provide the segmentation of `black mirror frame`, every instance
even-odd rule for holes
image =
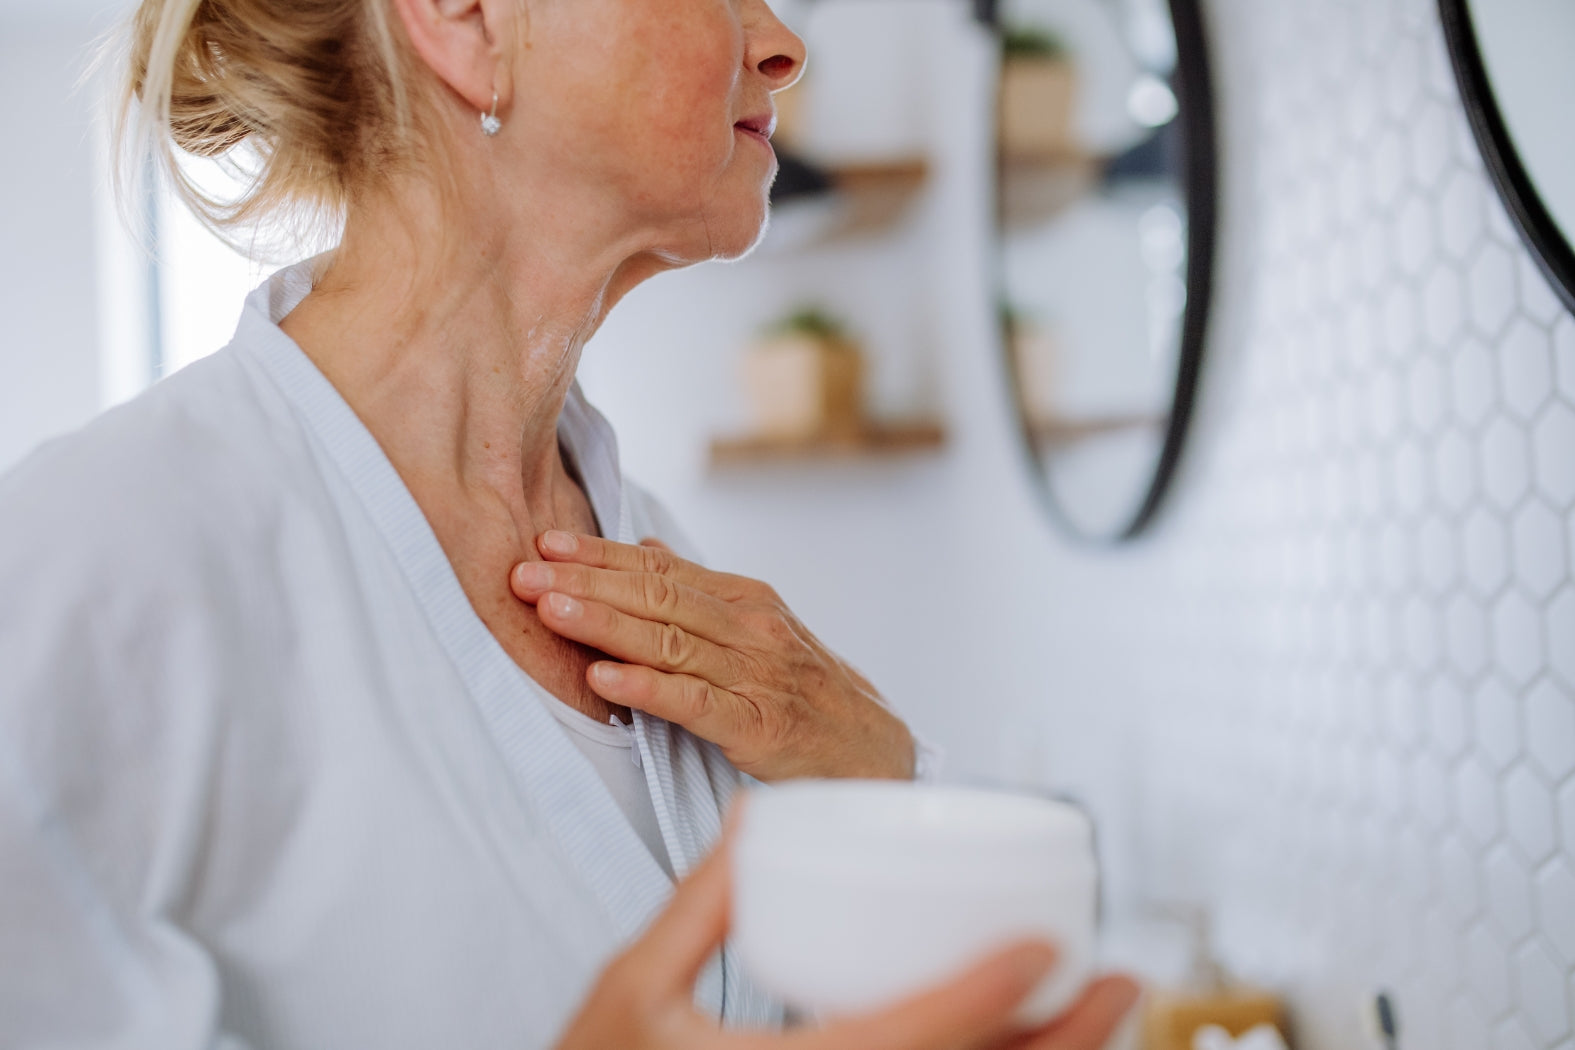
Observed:
[[[1021,411],[1021,380],[1003,331],[1002,348],[1011,378],[1013,403],[1022,427],[1022,442],[1042,500],[1051,516],[1075,539],[1096,544],[1125,542],[1136,538],[1153,523],[1174,481],[1194,412],[1212,301],[1217,223],[1218,162],[1213,88],[1206,35],[1199,0],[1167,0],[1178,46],[1173,86],[1177,96],[1184,147],[1185,196],[1188,213],[1186,295],[1174,391],[1163,444],[1151,481],[1140,505],[1126,525],[1107,535],[1093,535],[1077,527],[1058,502],[1043,468],[1031,427]],[[998,0],[974,0],[977,17],[999,32]]]
[[[1566,308],[1575,314],[1575,250],[1547,209],[1520,160],[1491,87],[1466,0],[1439,0],[1439,13],[1453,70],[1472,132],[1497,191],[1516,228]]]

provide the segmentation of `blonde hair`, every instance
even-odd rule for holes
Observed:
[[[122,192],[151,168],[206,225],[241,250],[256,255],[261,221],[267,218],[276,238],[291,241],[337,229],[354,194],[372,179],[390,171],[409,156],[411,118],[402,51],[394,37],[387,0],[142,0],[132,20],[124,91],[114,129]],[[180,153],[218,160],[239,180],[236,194],[218,194],[198,184],[182,166]]]

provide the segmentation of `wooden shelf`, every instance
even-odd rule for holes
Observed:
[[[931,421],[914,421],[901,423],[869,424],[857,435],[797,439],[755,435],[713,439],[710,450],[710,460],[712,468],[725,468],[779,462],[829,461],[891,456],[936,450],[945,444],[945,429],[940,423]]]
[[[880,234],[898,225],[928,180],[930,165],[924,157],[890,161],[820,166],[832,184],[831,192],[812,198],[796,198],[780,204],[772,229],[796,227],[799,216],[819,214],[808,230],[788,237],[787,249],[807,247],[852,237]]]
[[[1162,414],[1137,414],[1033,421],[1029,425],[1030,434],[1038,445],[1065,445],[1111,434],[1143,429],[1163,430],[1169,418]]]
[[[1046,222],[1087,194],[1097,185],[1103,161],[1099,158],[1082,154],[1060,153],[1033,154],[1027,153],[1003,153],[998,161],[1001,222],[1008,227],[1032,226]]]
[[[866,192],[899,193],[912,191],[920,186],[928,177],[929,163],[925,158],[916,157],[890,161],[836,165],[826,169],[837,189],[849,192]]]
[[[1072,147],[1056,149],[1031,149],[1019,147],[998,146],[998,159],[1002,166],[1029,169],[1081,169],[1101,166],[1108,158]]]
[[[837,192],[845,198],[848,206],[843,219],[831,236],[848,237],[884,231],[896,225],[916,198],[928,179],[929,163],[921,158],[886,163],[849,165],[830,168],[829,173]]]

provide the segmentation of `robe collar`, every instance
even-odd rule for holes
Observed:
[[[546,824],[625,941],[637,935],[672,894],[672,883],[624,816],[604,782],[544,705],[559,703],[519,668],[475,613],[423,513],[375,439],[311,360],[278,324],[312,289],[313,260],[281,270],[249,297],[235,341],[277,384],[328,461],[339,471],[383,537],[465,685],[511,774],[528,811]],[[675,727],[636,712],[635,730],[665,845],[680,877],[697,863],[719,826],[718,803],[698,764],[675,747]],[[611,425],[587,401],[576,382],[560,419],[559,441],[572,458],[598,521],[621,542],[638,542]],[[720,999],[719,988],[708,992],[702,981],[701,1000]]]

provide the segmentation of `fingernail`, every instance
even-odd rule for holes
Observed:
[[[615,664],[602,662],[593,665],[592,672],[597,684],[606,687],[614,687],[622,680],[623,674],[621,667]]]
[[[516,580],[520,587],[527,589],[544,590],[548,589],[552,586],[554,575],[551,565],[543,562],[527,562],[517,566],[515,574]]]
[[[566,594],[554,594],[549,596],[547,600],[551,611],[554,615],[562,619],[569,619],[578,616],[581,610],[581,603]]]
[[[556,554],[565,555],[573,554],[577,550],[578,542],[573,534],[559,530],[551,530],[544,533],[541,538],[541,543],[544,548]]]

